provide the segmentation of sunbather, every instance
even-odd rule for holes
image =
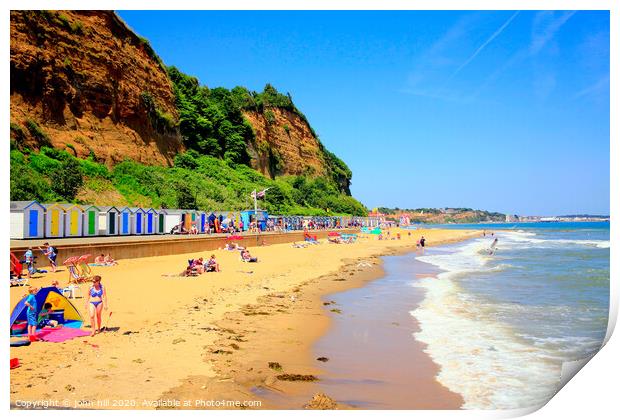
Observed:
[[[258,260],[256,257],[252,257],[249,251],[249,249],[244,249],[246,250],[241,251],[241,257],[242,261],[247,262],[258,262]]]

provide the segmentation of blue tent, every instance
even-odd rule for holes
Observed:
[[[43,287],[36,293],[35,297],[37,304],[37,318],[44,305],[44,304],[48,302],[52,304],[52,311],[63,311],[64,321],[72,324],[71,326],[79,327],[83,321],[83,319],[79,312],[74,306],[62,293],[57,287]],[[10,328],[18,321],[25,321],[27,318],[27,307],[24,303],[27,297],[24,297],[17,303],[12,312],[10,318]]]

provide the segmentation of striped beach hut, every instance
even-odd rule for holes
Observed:
[[[100,235],[111,236],[115,236],[119,234],[118,222],[120,210],[114,206],[99,206],[99,223]]]
[[[45,238],[56,238],[64,236],[64,208],[55,202],[50,204],[44,204],[45,209]]]
[[[118,224],[119,235],[130,235],[132,232],[133,214],[132,210],[128,207],[123,207],[119,209]]]
[[[144,209],[137,207],[130,208],[133,215],[131,226],[131,233],[135,235],[141,235],[145,234],[145,226],[146,212]]]
[[[80,206],[76,204],[60,204],[61,207],[64,208],[64,237],[78,237],[82,236],[83,228],[83,217],[84,209]]]
[[[12,201],[10,204],[10,239],[20,239],[43,238],[45,232],[44,225],[45,207],[36,201]]]
[[[83,236],[94,236],[99,235],[99,216],[100,210],[98,207],[91,205],[84,207],[83,218],[83,226],[82,224],[83,232]]]

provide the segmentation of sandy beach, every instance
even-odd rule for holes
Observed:
[[[411,251],[420,235],[425,235],[429,246],[462,240],[481,235],[476,230],[413,230],[411,236],[401,230],[402,240],[379,240],[374,236],[361,237],[356,244],[331,244],[326,241],[300,249],[284,244],[252,248],[251,253],[259,258],[259,264],[241,263],[238,253],[222,250],[214,251],[223,271],[189,278],[161,276],[181,272],[188,258],[207,257],[213,252],[124,260],[116,267],[92,267],[95,273],[101,275],[109,297],[109,308],[103,319],[109,330],[94,337],[80,338],[62,343],[34,343],[29,347],[11,348],[11,357],[19,357],[22,366],[11,371],[10,389],[12,407],[18,407],[25,401],[55,400],[74,408],[164,408],[170,403],[176,408],[211,408],[195,401],[225,400],[246,402],[245,408],[259,408],[252,401],[261,401],[261,408],[303,408],[316,389],[314,382],[288,380],[293,375],[313,375],[320,378],[325,372],[318,367],[312,345],[329,327],[331,306],[323,297],[339,291],[359,287],[383,274],[378,256]],[[439,392],[443,396],[435,408],[460,408],[462,399],[441,386],[435,379],[437,368],[418,345],[419,368],[428,374],[418,384],[431,395]],[[60,271],[32,279],[31,285],[47,286],[55,279],[66,285],[68,276],[65,266]],[[345,404],[333,404],[329,399],[312,403],[309,408],[350,408]],[[10,291],[11,307],[27,292],[24,288],[12,287]],[[74,299],[75,306],[85,314],[85,299]],[[84,296],[88,286],[82,285]],[[399,230],[391,229],[392,237]]]

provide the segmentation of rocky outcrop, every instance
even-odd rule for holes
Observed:
[[[127,158],[146,164],[171,164],[175,154],[184,149],[177,126],[178,117],[172,85],[161,62],[148,43],[130,30],[112,11],[12,11],[10,23],[11,136],[24,147],[37,149],[44,145],[60,148],[67,148],[80,157],[91,155],[111,165]]]
[[[251,166],[265,175],[273,178],[278,175],[329,175],[322,149],[318,140],[313,134],[306,121],[294,112],[282,108],[272,107],[261,112],[251,111],[244,111],[244,116],[254,128],[255,138],[254,144],[248,145],[249,152],[251,157]]]

